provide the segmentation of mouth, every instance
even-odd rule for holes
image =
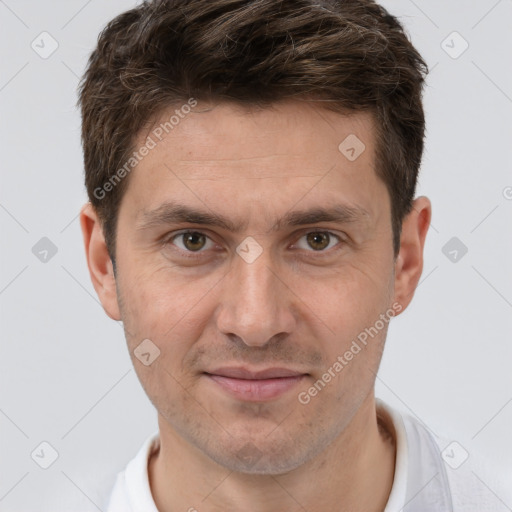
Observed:
[[[240,367],[226,367],[216,369],[209,372],[204,372],[204,375],[224,392],[239,400],[257,402],[265,401],[277,398],[294,388],[300,382],[309,374],[285,368],[268,368],[263,370],[255,371]]]

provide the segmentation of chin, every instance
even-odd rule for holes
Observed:
[[[233,472],[254,475],[281,475],[294,470],[314,457],[322,450],[322,446],[306,445],[293,440],[275,439],[271,441],[265,437],[259,440],[241,439],[234,440],[231,436],[223,443],[219,442],[215,443],[214,448],[208,447],[204,448],[205,453],[218,464]]]

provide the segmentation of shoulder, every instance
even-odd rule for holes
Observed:
[[[445,466],[447,478],[450,487],[454,512],[472,512],[476,510],[480,512],[503,512],[512,510],[512,470],[507,471],[492,464],[480,453],[473,448],[467,450],[459,442],[438,438],[436,442]]]
[[[403,511],[428,510],[462,512],[504,512],[512,510],[512,470],[505,471],[492,465],[479,453],[474,448],[468,449],[459,442],[437,436],[417,418],[397,411],[378,399],[378,407],[389,414],[396,432],[398,448],[402,455],[402,467],[395,469],[401,471],[406,481],[406,496]]]
[[[156,450],[159,444],[159,436],[158,431],[153,433],[145,439],[134,458],[129,462],[125,469],[117,474],[115,483],[111,491],[106,512],[132,512],[142,510],[149,512],[158,512],[154,503],[151,492],[148,473],[148,463],[151,453]]]
[[[126,484],[125,471],[121,471],[117,476],[116,481],[112,490],[111,491],[108,504],[105,512],[132,512],[133,510],[131,507],[129,497],[126,488]]]

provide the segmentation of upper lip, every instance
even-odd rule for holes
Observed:
[[[242,367],[221,367],[205,373],[212,375],[216,375],[225,377],[252,380],[301,376],[299,375],[306,375],[302,372],[290,369],[274,367],[256,371],[257,370],[252,370]]]

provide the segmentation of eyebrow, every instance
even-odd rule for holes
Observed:
[[[236,223],[222,215],[205,210],[199,210],[180,203],[166,202],[151,211],[141,210],[139,214],[141,218],[136,224],[137,231],[144,230],[167,225],[185,223],[198,224],[206,226],[219,227],[234,233],[239,233],[247,228],[247,222]],[[306,210],[288,212],[272,226],[269,231],[278,231],[288,227],[292,227],[323,222],[352,223],[364,222],[371,218],[370,212],[358,205],[336,205],[332,207],[322,208],[318,207]]]

